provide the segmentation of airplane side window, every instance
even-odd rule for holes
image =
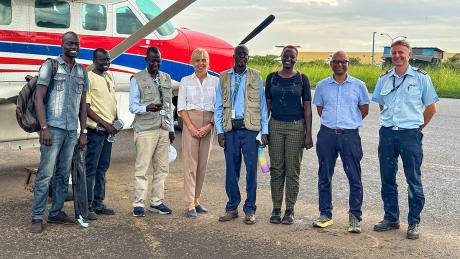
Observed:
[[[35,21],[36,25],[40,27],[53,28],[70,28],[70,6],[68,2],[59,0],[35,0]]]
[[[136,0],[136,4],[138,7],[146,17],[149,20],[151,20],[161,13],[163,11],[151,0]],[[174,27],[170,21],[167,21],[167,22],[160,26],[156,31],[162,36],[167,36],[172,34],[176,31]]]
[[[83,4],[82,7],[82,25],[85,30],[100,31],[105,31],[107,26],[107,17],[106,8],[104,5],[94,4]]]
[[[117,33],[122,34],[131,34],[135,32],[140,28],[143,26],[129,7],[125,6],[126,7],[121,7],[116,10]]]
[[[0,25],[7,25],[11,24],[12,20],[12,15],[11,0],[0,0]]]

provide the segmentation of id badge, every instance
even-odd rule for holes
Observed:
[[[235,109],[231,109],[233,110],[230,112],[232,112],[231,117],[233,119],[237,118],[236,117],[236,113]]]

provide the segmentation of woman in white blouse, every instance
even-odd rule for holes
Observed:
[[[182,146],[184,166],[184,190],[187,209],[186,217],[196,218],[198,213],[204,213],[208,211],[199,201],[204,180],[209,157],[215,132],[214,127],[213,118],[216,90],[218,82],[218,78],[208,74],[209,60],[209,55],[206,50],[199,48],[192,51],[191,62],[196,72],[181,79],[178,97],[178,111],[183,120],[185,126],[182,132]]]

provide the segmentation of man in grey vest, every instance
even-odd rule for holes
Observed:
[[[133,204],[133,216],[138,217],[144,217],[144,203],[147,197],[147,179],[146,174],[150,164],[152,161],[154,173],[150,198],[150,203],[149,210],[161,214],[171,214],[172,211],[164,204],[164,182],[169,171],[168,153],[169,143],[175,141],[172,108],[172,92],[171,79],[169,75],[160,71],[161,59],[161,51],[156,47],[148,47],[146,54],[147,69],[136,73],[131,79],[129,109],[135,116],[132,126],[134,130],[134,140],[136,148],[135,177],[135,198]]]
[[[215,108],[215,125],[218,136],[219,145],[224,148],[226,164],[226,191],[228,198],[224,216],[218,219],[222,222],[229,221],[238,217],[238,206],[241,201],[241,197],[238,185],[240,174],[242,155],[243,155],[246,168],[246,185],[247,197],[243,209],[245,213],[245,224],[255,224],[257,177],[257,155],[258,145],[256,141],[257,136],[261,131],[261,144],[266,145],[268,142],[268,120],[265,95],[261,76],[259,72],[253,69],[247,67],[249,55],[249,51],[247,47],[243,45],[239,45],[235,49],[233,57],[234,59],[234,67],[221,73],[217,90]]]

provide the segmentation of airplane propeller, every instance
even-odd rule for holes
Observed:
[[[144,38],[165,23],[176,15],[183,10],[196,1],[197,0],[178,0],[173,4],[166,9],[157,16],[151,20],[137,31],[124,40],[109,51],[110,56],[113,61],[116,58],[140,40]],[[88,72],[94,68],[94,64],[92,64],[86,68]]]
[[[250,33],[239,43],[239,45],[244,44],[251,40],[253,38],[263,30],[275,20],[275,16],[272,14],[271,14]]]

